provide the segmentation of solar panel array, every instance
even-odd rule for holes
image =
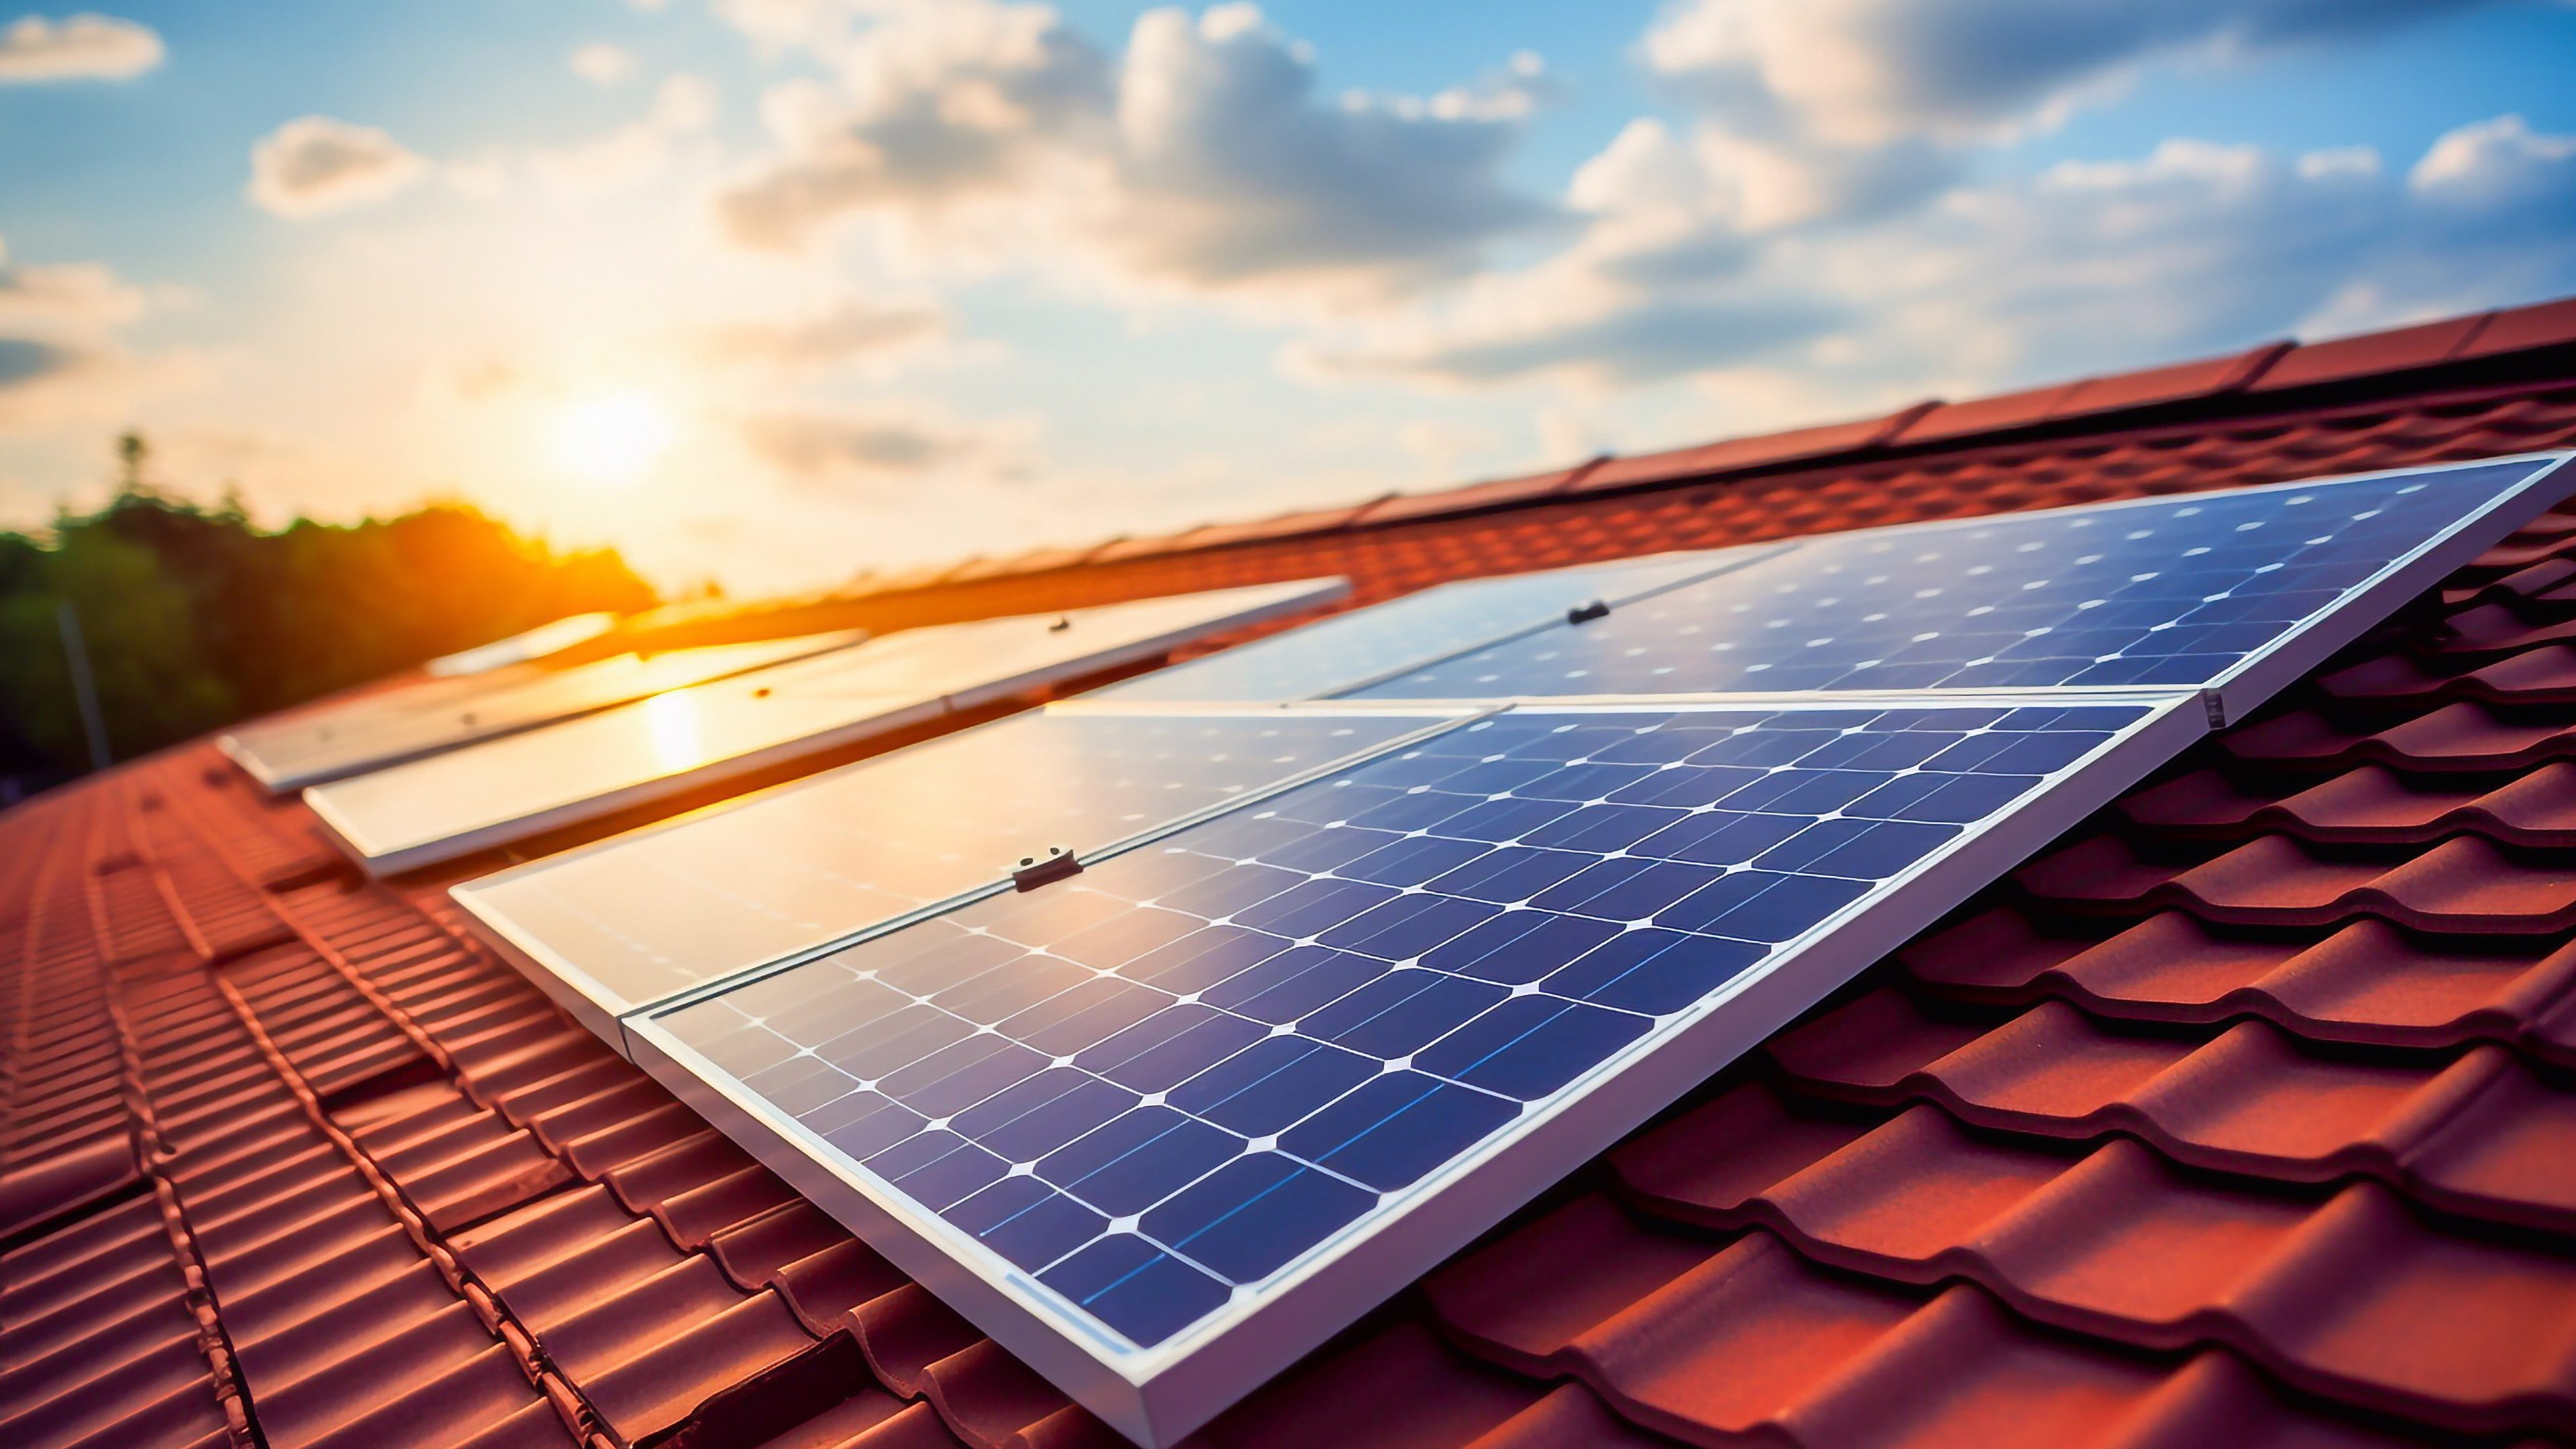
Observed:
[[[300,789],[657,695],[848,647],[867,637],[862,630],[639,654],[623,654],[559,670],[540,670],[432,681],[382,700],[364,697],[333,707],[235,731],[220,741],[229,754],[273,792]]]
[[[1083,855],[1388,744],[1431,723],[1430,717],[1391,713],[1333,715],[1270,713],[1164,718],[1052,713],[1027,714],[828,772],[685,823],[618,837],[457,887],[456,899],[518,952],[540,959],[539,981],[578,984],[580,1010],[615,1042],[615,1016],[717,979],[838,939],[1007,877],[1016,858],[1055,845]]]
[[[1347,587],[1331,578],[912,629],[840,650],[643,700],[314,788],[306,799],[348,852],[376,874],[397,873],[638,808],[691,789],[913,726],[1044,685],[1160,653],[1178,641],[1321,604]]]
[[[1622,604],[1780,552],[1783,545],[1758,545],[1744,548],[1670,554],[1445,584],[1113,685],[1097,697],[1135,702],[1288,701],[1334,695],[1519,631],[1562,622],[1569,611],[1594,602]]]
[[[1353,612],[818,783],[458,892],[532,974],[614,982],[607,1033],[673,1090],[1031,1365],[1133,1438],[1164,1445],[1198,1425],[2154,768],[2568,491],[2547,457],[1888,530],[1467,584]],[[1026,891],[1003,889],[989,860],[1052,831],[1079,838],[1085,869]],[[1231,743],[1264,705],[1292,733],[1257,761]]]
[[[989,899],[665,1015],[656,1026],[843,1155],[1137,1347],[1163,1344],[1336,1233],[1402,1204],[1415,1186],[1656,1031],[1705,1009],[1725,989],[2103,748],[2152,712],[2132,706],[1747,711],[1571,716],[1517,713],[1476,723],[1111,860],[1059,888]]]
[[[2207,686],[2459,519],[2462,495],[2484,498],[2518,485],[2534,468],[2526,461],[2455,469],[2437,479],[2416,472],[2340,483],[2190,496],[2116,507],[2055,510],[1939,527],[1896,527],[1820,539],[1593,620],[1515,639],[1360,690],[1361,697],[1428,698],[1923,688]]]

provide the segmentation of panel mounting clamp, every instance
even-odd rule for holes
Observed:
[[[1592,600],[1569,607],[1566,613],[1566,622],[1571,625],[1586,623],[1607,616],[1612,608],[1606,600],[1596,598]]]
[[[1042,850],[1019,858],[1010,873],[1016,890],[1025,892],[1081,872],[1085,867],[1071,848],[1062,846],[1049,846]]]

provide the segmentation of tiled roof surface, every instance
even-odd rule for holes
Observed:
[[[1284,1446],[1808,1445],[2385,1445],[2472,1434],[2518,1443],[2576,1435],[2576,514],[2553,515],[2496,549],[2265,714],[2200,748],[1210,1427],[1210,1442]],[[15,1446],[616,1445],[1064,1449],[1110,1442],[1105,1430],[577,1026],[465,934],[438,881],[372,885],[341,868],[299,804],[269,802],[203,744],[148,759],[0,816],[0,1442]],[[771,616],[857,611],[880,625],[1342,571],[1372,600],[1450,577],[1872,524],[2363,469],[2576,443],[2576,320],[2509,316],[2361,347],[2371,367],[2254,400],[2245,359],[2008,398],[1935,450],[1889,451],[1942,409],[1878,420],[1837,441],[1736,444],[1585,491],[1586,470],[1171,540],[954,570],[949,585],[874,586]],[[2051,422],[2093,388],[2145,411]],[[2476,341],[2509,321],[2549,347],[2479,355]]]

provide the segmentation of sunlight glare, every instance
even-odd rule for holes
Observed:
[[[708,759],[696,698],[686,689],[651,696],[644,703],[644,714],[650,748],[658,767],[666,772],[676,772],[700,765]]]
[[[593,482],[608,484],[631,483],[653,465],[674,441],[675,428],[666,411],[650,397],[633,391],[593,396],[576,402],[563,414],[556,431],[556,450],[563,465],[576,475]]]

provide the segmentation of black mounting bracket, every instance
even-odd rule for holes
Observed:
[[[1020,858],[1010,872],[1016,890],[1025,892],[1081,872],[1085,868],[1072,849],[1062,846],[1049,846],[1043,850]]]

